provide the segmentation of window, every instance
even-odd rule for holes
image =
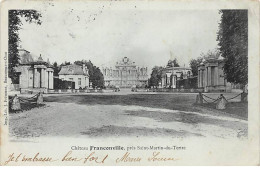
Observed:
[[[81,78],[78,78],[78,85],[81,85]]]

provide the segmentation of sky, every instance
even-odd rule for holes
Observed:
[[[218,10],[192,10],[166,9],[162,10],[158,9],[151,9],[135,5],[122,9],[115,5],[110,3],[105,4],[101,3],[93,5],[89,4],[64,5],[56,4],[46,3],[43,5],[34,7],[42,14],[42,25],[37,25],[23,21],[22,29],[18,32],[21,40],[20,45],[25,49],[38,56],[41,54],[45,60],[49,59],[51,63],[56,62],[60,64],[66,61],[73,62],[77,60],[91,60],[96,66],[103,67],[113,67],[115,63],[124,57],[128,57],[139,66],[148,67],[149,72],[153,66],[166,66],[168,60],[176,58],[181,66],[189,67],[189,61],[193,58],[199,57],[201,53],[205,53],[209,50],[213,50],[217,47],[217,43],[216,39],[220,17]]]

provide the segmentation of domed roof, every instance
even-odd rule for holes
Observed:
[[[37,61],[39,62],[43,62],[43,60],[41,56],[41,53],[40,56],[39,56]]]

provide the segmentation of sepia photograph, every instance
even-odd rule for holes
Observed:
[[[10,90],[9,95],[10,103],[10,135],[16,139],[25,138],[63,135],[73,137],[111,137],[115,136],[140,137],[205,137],[209,136],[227,138],[231,137],[240,138],[247,138],[247,131],[248,105],[247,101],[248,69],[248,19],[247,10],[183,11],[167,11],[153,12],[141,11],[135,6],[130,11],[111,11],[102,6],[98,11],[79,10],[71,8],[62,10],[55,16],[50,12],[56,8],[50,4],[43,11],[29,10],[9,10],[9,66]],[[123,21],[128,18],[127,22]]]
[[[3,52],[7,70],[6,79],[7,83],[8,125],[8,141],[15,144],[24,143],[40,143],[47,139],[55,139],[64,138],[69,139],[98,140],[106,143],[106,139],[115,141],[132,139],[145,140],[162,139],[180,142],[196,140],[216,140],[220,144],[226,140],[233,142],[247,142],[249,138],[249,95],[254,90],[249,90],[249,22],[250,12],[248,8],[193,8],[172,8],[171,1],[162,3],[169,8],[156,8],[148,2],[136,3],[126,3],[115,1],[102,1],[98,2],[84,1],[67,2],[63,4],[57,1],[45,1],[31,2],[29,8],[8,8],[6,14],[7,42],[7,49]],[[91,151],[108,150],[113,148],[102,149],[100,146],[71,144],[70,150],[87,150]],[[129,150],[135,150],[118,145],[115,150],[128,150],[121,161],[131,161]],[[188,147],[173,145],[170,150],[187,151]],[[157,150],[157,148],[148,146],[148,150]],[[145,146],[137,149],[145,151]],[[173,162],[179,159],[171,158]]]

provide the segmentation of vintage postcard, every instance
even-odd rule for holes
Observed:
[[[1,55],[1,83],[1,128],[0,157],[1,165],[77,165],[88,166],[119,165],[161,165],[259,165],[260,158],[259,70],[259,2],[255,0],[226,0],[222,1],[196,0],[121,1],[69,0],[3,0],[1,4]]]

